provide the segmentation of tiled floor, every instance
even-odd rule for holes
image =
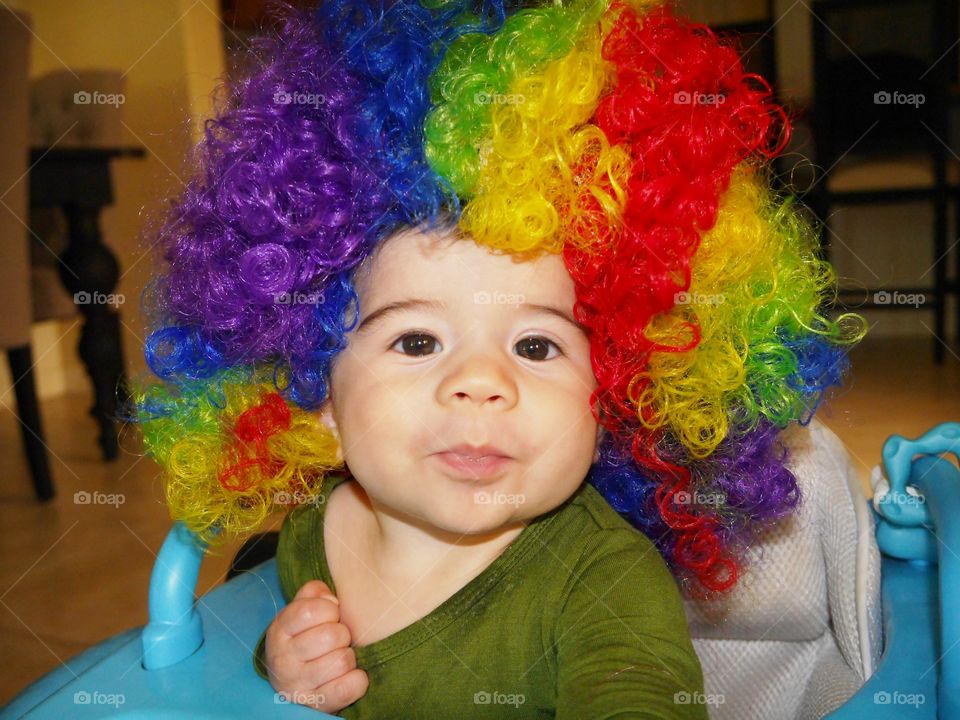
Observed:
[[[0,575],[0,657],[6,658],[6,670],[0,674],[0,705],[12,698],[22,687],[93,643],[147,621],[147,588],[154,558],[170,526],[154,463],[141,457],[136,437],[124,437],[121,458],[109,465],[98,460],[95,424],[88,414],[89,396],[80,394],[44,402],[46,430],[58,495],[49,505],[35,502],[20,448],[19,425],[10,411],[0,411],[0,475],[6,478],[0,490],[1,563]],[[938,422],[960,419],[960,358],[949,352],[945,365],[933,365],[929,341],[868,341],[853,353],[854,372],[846,387],[817,414],[844,441],[860,471],[865,488],[871,467],[878,462],[882,441],[893,431],[913,438]],[[238,543],[204,562],[198,587],[202,593],[220,583]],[[122,504],[75,504],[75,492],[122,495]],[[269,526],[277,527],[282,518],[275,515]],[[12,405],[12,398],[0,398],[4,405]]]

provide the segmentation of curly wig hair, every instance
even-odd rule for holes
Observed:
[[[770,161],[787,143],[790,122],[763,78],[745,72],[734,44],[675,14],[671,6],[642,0],[565,0],[520,3],[503,0],[326,0],[310,11],[275,3],[276,31],[255,38],[249,70],[220,86],[227,90],[193,151],[191,180],[163,211],[156,237],[156,270],[142,297],[149,324],[145,358],[154,377],[135,391],[132,416],[142,427],[147,451],[162,467],[170,513],[209,543],[251,532],[273,511],[317,491],[329,473],[339,469],[337,441],[314,414],[328,394],[330,363],[345,346],[360,312],[352,274],[383,240],[406,227],[452,221],[463,236],[498,253],[560,253],[576,288],[575,318],[589,330],[592,366],[598,383],[590,404],[606,435],[587,479],[624,518],[651,538],[684,585],[717,592],[733,588],[757,533],[795,511],[801,498],[780,435],[792,422],[808,423],[830,387],[841,384],[849,365],[847,352],[866,332],[860,315],[827,316],[822,309],[836,276],[819,254],[816,228],[793,207],[793,197],[772,190]]]

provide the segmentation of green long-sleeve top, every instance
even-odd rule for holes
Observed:
[[[534,519],[488,567],[424,618],[376,642],[354,648],[358,666],[367,672],[370,686],[364,696],[338,713],[346,719],[397,719],[547,718],[597,720],[608,718],[705,719],[702,670],[689,636],[680,593],[665,563],[650,540],[617,515],[595,488],[585,482],[566,503]],[[323,523],[328,494],[348,476],[335,474],[325,484],[322,501],[298,507],[289,513],[280,532],[277,560],[279,580],[287,603],[308,580],[320,579],[336,594],[324,552]],[[263,661],[265,630],[253,656],[258,674],[267,679]]]

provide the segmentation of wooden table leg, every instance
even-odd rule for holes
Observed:
[[[114,308],[119,297],[112,295],[120,275],[117,259],[103,242],[99,227],[100,206],[80,205],[64,205],[69,228],[70,245],[61,256],[60,275],[63,284],[72,295],[84,317],[79,346],[79,354],[93,383],[95,400],[91,413],[100,425],[99,441],[105,460],[115,459],[118,450],[117,429],[117,402],[126,403],[128,395],[124,371],[119,316]]]

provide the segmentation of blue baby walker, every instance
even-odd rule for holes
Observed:
[[[195,601],[194,594],[204,552],[184,526],[175,522],[156,560],[149,590],[149,623],[105,640],[33,683],[0,711],[0,719],[91,718],[157,719],[302,718],[335,717],[285,701],[252,668],[252,651],[261,633],[284,604],[273,558],[227,582]],[[835,720],[882,720],[887,718],[960,719],[960,614],[954,611],[960,592],[960,471],[939,454],[949,452],[960,458],[960,422],[939,424],[914,441],[895,434],[884,443],[882,456],[890,489],[867,504],[876,524],[876,541],[881,554],[883,654],[875,671],[849,700],[825,717]]]

